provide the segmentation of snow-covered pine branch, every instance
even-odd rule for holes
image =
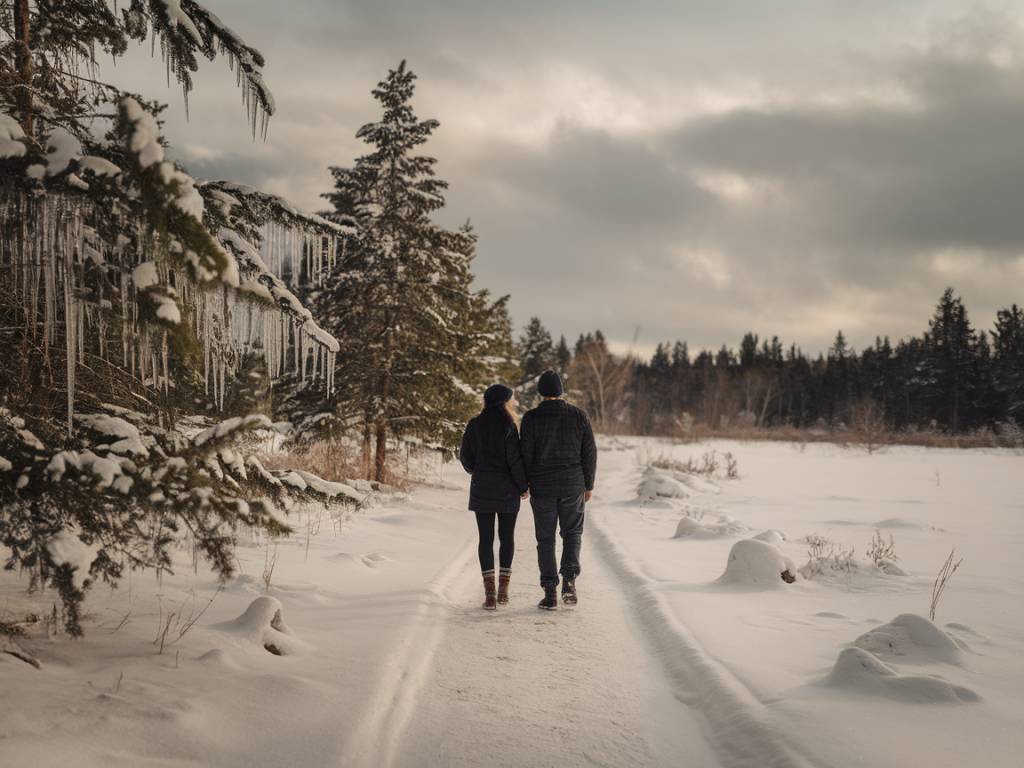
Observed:
[[[89,586],[99,579],[115,585],[127,569],[148,568],[171,570],[171,550],[187,539],[202,552],[221,578],[228,578],[234,571],[232,551],[238,531],[250,526],[276,536],[290,532],[281,511],[285,499],[309,499],[354,507],[362,503],[362,496],[348,485],[326,482],[306,472],[297,475],[299,482],[267,472],[254,457],[246,457],[243,442],[272,425],[264,415],[236,417],[214,424],[189,439],[177,430],[162,430],[140,413],[114,408],[111,413],[91,414],[77,419],[77,447],[54,451],[28,430],[23,419],[0,407],[0,544],[10,551],[5,566],[29,569],[38,581],[56,586],[64,603],[67,629],[79,634],[79,607]]]
[[[194,85],[192,74],[198,70],[197,53],[212,61],[218,54],[227,57],[229,65],[236,75],[253,135],[265,136],[270,118],[276,110],[274,98],[263,78],[262,71],[265,62],[261,53],[250,45],[201,3],[189,0],[131,0],[131,5],[124,13],[129,21],[128,34],[138,40],[145,39],[147,31],[146,21],[159,38],[161,51],[167,65],[169,79],[172,74],[182,87],[187,111],[188,96]]]

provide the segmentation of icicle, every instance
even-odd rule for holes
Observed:
[[[72,279],[73,258],[71,249],[65,241],[64,246],[64,298],[67,370],[67,406],[68,432],[69,438],[73,433],[76,360],[76,338],[77,325],[74,315],[74,301]]]
[[[162,361],[163,383],[163,389],[166,397],[169,393],[169,379],[168,356],[168,336],[165,330],[163,334],[161,353]]]

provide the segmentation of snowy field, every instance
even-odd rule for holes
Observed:
[[[730,443],[672,444],[655,440],[602,438],[597,493],[588,510],[578,608],[539,613],[530,514],[521,515],[511,604],[495,613],[482,612],[473,520],[465,508],[466,478],[451,464],[438,486],[419,487],[407,498],[385,497],[346,520],[311,509],[296,521],[300,534],[278,544],[268,590],[264,578],[276,546],[256,540],[239,549],[240,575],[220,592],[214,579],[183,552],[174,576],[136,575],[117,592],[96,586],[86,604],[85,639],[50,638],[38,627],[18,643],[41,661],[41,670],[0,652],[0,766],[152,766],[590,766],[1018,766],[1024,747],[1024,456],[1008,452],[895,448],[874,454],[822,444]],[[25,594],[26,581],[0,574],[0,618],[48,611],[54,596]],[[963,561],[938,605],[935,623],[927,622],[933,579],[952,548]],[[701,459],[713,449],[723,465],[709,476],[648,467]],[[866,554],[877,530],[896,552],[877,567]],[[735,457],[738,478],[726,479],[725,453]]]

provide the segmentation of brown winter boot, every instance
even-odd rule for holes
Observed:
[[[502,567],[499,574],[499,578],[497,598],[498,605],[507,605],[509,601],[509,588],[511,576],[511,568]]]
[[[556,610],[558,606],[557,587],[551,586],[553,587],[545,587],[544,590],[545,596],[538,604],[538,608],[546,610]]]
[[[485,594],[485,600],[482,607],[487,610],[496,610],[497,606],[496,593],[495,578],[494,569],[482,572],[483,578]]]

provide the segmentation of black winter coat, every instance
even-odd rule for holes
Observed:
[[[522,459],[519,434],[515,425],[506,415],[502,405],[489,408],[468,423],[463,436],[460,453],[460,460],[465,470],[472,475],[470,490],[469,509],[478,512],[514,513],[519,511],[521,494],[527,491],[527,482]]]
[[[594,488],[597,454],[592,428],[584,411],[560,399],[543,401],[535,408],[525,414],[522,421],[522,452],[531,494],[536,497],[575,497]]]

